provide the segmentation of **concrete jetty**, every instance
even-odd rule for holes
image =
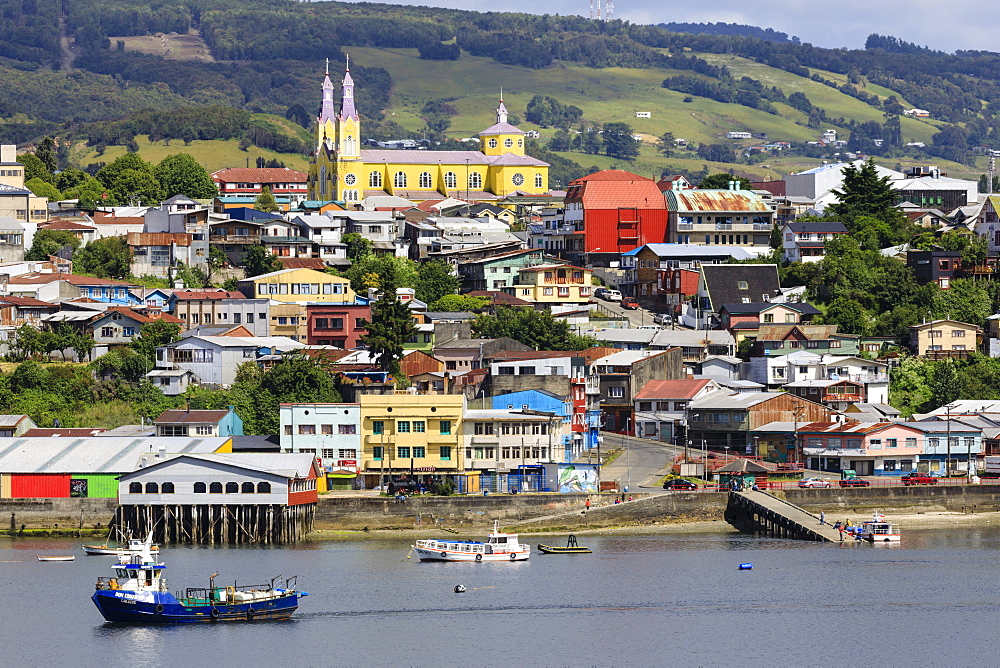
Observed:
[[[827,542],[840,542],[844,539],[843,535],[829,524],[820,524],[819,517],[789,502],[762,491],[747,491],[745,492],[730,492],[725,513],[725,520],[740,532],[775,537]]]

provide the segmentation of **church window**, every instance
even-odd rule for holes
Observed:
[[[469,189],[480,189],[482,186],[482,176],[478,173],[471,173],[469,176]]]
[[[354,202],[359,201],[359,195],[358,190],[354,189],[349,189],[344,191],[344,201]]]
[[[357,154],[357,148],[356,139],[352,136],[347,136],[344,140],[344,154],[346,155],[353,156]]]
[[[519,173],[515,173],[512,177],[512,183],[516,186],[521,186],[524,182],[524,178],[523,174]]]
[[[345,177],[345,183],[350,186],[354,186],[357,181],[356,175],[352,174],[347,174]]]
[[[370,172],[369,181],[369,187],[374,188],[382,188],[382,174],[376,171]]]
[[[431,174],[427,172],[422,172],[419,177],[419,188],[432,188],[432,178]]]
[[[510,138],[508,138],[504,140],[504,147],[509,148],[513,147],[513,140]]]
[[[544,187],[543,176],[540,172],[535,175],[535,187],[538,188],[542,188]]]
[[[519,148],[522,148],[524,144],[524,142],[523,138],[519,138],[517,141],[517,144]]]
[[[397,172],[394,176],[394,188],[403,188],[407,187],[407,175],[403,172]]]
[[[494,149],[497,148],[498,143],[496,139],[495,138],[491,138],[488,143],[489,147]]]
[[[327,192],[327,170],[326,165],[320,165],[320,192],[321,196],[325,197]]]
[[[457,188],[457,175],[453,172],[447,172],[444,176],[444,182],[446,188],[453,189]]]

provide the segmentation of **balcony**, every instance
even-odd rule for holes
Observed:
[[[718,231],[729,231],[733,230],[733,223],[716,223],[714,229]]]
[[[676,227],[677,231],[682,232],[689,232],[694,230],[694,223],[678,223]]]
[[[209,236],[209,241],[217,243],[238,244],[254,244],[259,241],[259,237],[251,235],[216,235],[214,234]]]

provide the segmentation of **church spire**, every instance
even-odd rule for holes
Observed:
[[[358,121],[358,115],[355,108],[354,101],[354,83],[350,74],[349,63],[349,55],[348,55],[342,87],[342,104],[339,119],[342,121],[349,119]]]
[[[329,60],[327,58],[325,76],[322,86],[322,104],[320,114],[317,120],[321,127],[327,120],[333,121],[336,117],[333,92],[334,88],[329,76]]]
[[[500,95],[500,99],[499,106],[497,110],[497,123],[499,124],[508,122],[508,112],[503,101],[503,92],[501,87]]]

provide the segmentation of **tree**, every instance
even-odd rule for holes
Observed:
[[[270,252],[261,244],[249,245],[244,252],[243,258],[245,278],[249,278],[269,273],[280,270],[282,266],[276,255]]]
[[[698,156],[707,161],[726,163],[731,163],[735,161],[735,152],[732,147],[724,144],[699,144],[697,151]]]
[[[136,200],[146,204],[156,204],[164,199],[162,187],[155,176],[153,165],[143,160],[137,155],[133,153],[127,153],[112,162],[104,166],[97,172],[96,177],[105,187],[115,202],[125,203]]]
[[[209,255],[207,261],[207,270],[206,283],[210,285],[216,272],[224,267],[228,261],[226,254],[222,249],[216,246],[210,246],[209,251]]]
[[[180,330],[180,324],[158,319],[147,323],[143,323],[140,327],[140,335],[129,344],[129,348],[137,353],[147,362],[150,369],[155,363],[155,348],[164,346],[179,340]]]
[[[781,248],[783,242],[781,228],[776,220],[773,224],[769,237],[769,246],[773,249],[777,249]]]
[[[605,153],[609,156],[629,160],[639,155],[639,143],[634,138],[633,129],[627,124],[619,122],[605,124],[603,137]]]
[[[64,198],[61,193],[54,185],[37,177],[25,183],[25,187],[37,196],[44,197],[50,201],[59,201]]]
[[[461,281],[453,272],[452,267],[449,263],[439,260],[421,262],[417,268],[418,279],[415,288],[415,298],[429,304],[449,295],[454,295],[458,290]]]
[[[50,173],[54,173],[58,169],[57,158],[55,148],[55,142],[51,136],[45,136],[39,143],[34,153],[37,158],[45,165],[46,170]]]
[[[182,281],[187,288],[200,289],[209,287],[209,281],[208,277],[203,270],[195,266],[190,266],[180,263],[176,270],[175,275],[176,279]]]
[[[379,367],[397,381],[401,380],[400,362],[403,355],[403,346],[417,332],[410,310],[407,305],[398,299],[394,284],[385,283],[382,296],[371,304],[371,319],[360,323],[367,331],[359,340],[374,354],[374,358]]]
[[[746,177],[740,177],[725,173],[717,173],[704,177],[697,187],[700,189],[729,189],[731,181],[738,181],[740,190],[748,190],[752,189],[752,183]]]
[[[278,212],[280,208],[269,187],[264,186],[261,193],[255,198],[254,207],[255,210],[269,213]]]
[[[25,253],[25,259],[31,261],[42,261],[47,260],[49,256],[55,255],[64,248],[69,247],[72,251],[80,247],[80,241],[70,232],[63,230],[54,230],[42,229],[35,234],[31,248]]]
[[[108,353],[99,357],[90,364],[90,368],[97,377],[111,378],[129,383],[139,383],[152,368],[154,363],[152,359],[144,356],[131,347],[112,348]]]
[[[658,138],[658,143],[657,148],[661,155],[668,158],[672,156],[676,148],[676,139],[673,132],[666,132]]]
[[[26,153],[18,156],[18,161],[24,166],[25,172],[24,177],[26,182],[37,178],[47,182],[52,183],[55,179],[51,171],[48,169],[43,161],[33,154]]]
[[[81,170],[72,168],[61,171],[56,177],[54,185],[62,192],[71,188],[75,188],[91,178],[87,173]]]
[[[838,325],[838,332],[866,336],[870,335],[874,327],[875,316],[858,302],[852,299],[841,297],[831,303],[822,318],[822,324],[833,324]]]
[[[164,197],[169,198],[179,194],[195,199],[208,199],[216,196],[218,192],[214,182],[203,166],[196,161],[191,155],[183,153],[168,156],[161,161],[154,170],[154,174],[164,190]]]
[[[841,190],[832,192],[840,200],[826,208],[830,215],[840,218],[852,232],[856,220],[862,216],[869,216],[882,220],[894,229],[899,226],[902,215],[896,207],[899,201],[897,193],[892,187],[888,176],[879,176],[874,161],[870,158],[860,166],[849,164],[843,168],[844,181]]]
[[[595,345],[593,338],[579,336],[572,333],[568,323],[563,320],[556,320],[549,311],[539,311],[529,307],[499,306],[494,315],[483,314],[476,317],[472,324],[472,331],[475,336],[483,338],[492,338],[509,337],[537,350],[578,350]]]
[[[86,246],[78,250],[74,256],[74,268],[82,273],[102,278],[123,279],[130,275],[132,252],[124,237],[106,237],[91,242]]]
[[[346,253],[348,258],[353,262],[357,262],[362,258],[371,254],[373,249],[373,242],[357,233],[352,232],[342,235],[342,242],[347,246]]]
[[[352,288],[357,292],[363,292],[371,287],[384,292],[399,287],[416,288],[419,281],[417,269],[417,263],[406,258],[400,258],[390,255],[379,255],[372,254],[361,257],[356,261],[344,272],[344,276],[350,280]]]
[[[428,306],[429,310],[433,312],[470,312],[479,311],[488,307],[490,303],[490,299],[485,297],[475,297],[467,295],[449,294],[442,297]]]
[[[993,313],[993,305],[988,291],[973,279],[956,279],[951,281],[949,289],[935,291],[930,309],[935,318],[951,319],[983,326],[987,317]]]
[[[95,178],[88,176],[85,180],[67,189],[63,190],[63,197],[67,199],[77,199],[80,205],[84,207],[91,207],[96,206],[103,201],[104,195],[106,192],[105,186]]]

